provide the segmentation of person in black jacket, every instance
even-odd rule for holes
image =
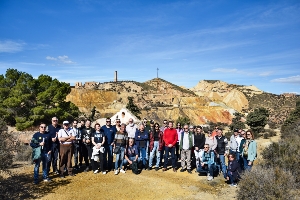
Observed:
[[[241,171],[240,166],[236,159],[235,160],[236,155],[233,153],[228,155],[228,162],[227,177],[226,177],[229,182],[230,180],[231,185],[229,186],[233,186],[236,187],[236,184],[239,177],[240,169]]]
[[[82,148],[83,159],[84,159],[86,166],[85,172],[88,172],[90,168],[89,161],[91,160],[92,152],[92,145],[93,145],[91,140],[92,136],[92,133],[95,132],[95,129],[91,127],[91,122],[90,120],[86,120],[85,126],[81,131],[81,139],[83,143]]]
[[[194,151],[196,167],[200,164],[202,158],[203,152],[204,147],[206,138],[205,139],[205,134],[203,133],[202,128],[201,126],[197,126],[196,128],[196,132],[194,136],[195,149]]]
[[[225,179],[227,178],[226,171],[225,157],[227,153],[226,151],[226,147],[228,142],[227,138],[224,135],[223,137],[223,133],[221,129],[218,129],[216,138],[217,142],[217,148],[215,150],[216,155],[217,155],[219,166],[221,167],[223,175]]]

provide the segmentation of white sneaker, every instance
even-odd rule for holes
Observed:
[[[120,171],[121,173],[125,173],[127,172],[123,169],[121,169]]]
[[[214,177],[210,176],[206,179],[209,181],[213,180],[213,178]]]
[[[96,170],[95,169],[94,174],[96,174],[100,171]]]
[[[115,170],[115,173],[113,174],[118,175],[119,171],[118,173],[118,170]]]
[[[101,173],[105,175],[105,174],[108,172],[104,171]]]

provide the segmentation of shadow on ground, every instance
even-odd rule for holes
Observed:
[[[19,174],[3,180],[0,180],[0,199],[37,199],[42,197],[50,193],[54,193],[56,187],[64,186],[70,183],[70,181],[68,180],[53,181],[48,183],[41,182],[37,185],[33,184],[33,173],[32,175],[24,174]]]

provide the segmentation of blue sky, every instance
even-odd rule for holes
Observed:
[[[288,92],[300,93],[300,1],[254,1],[236,1],[232,0],[222,1],[217,0],[211,1],[120,1],[66,0],[62,1],[54,0],[37,1],[33,0],[0,0],[0,74],[4,74],[8,68],[12,68],[29,73],[36,77],[42,74],[46,74],[73,85],[78,81],[96,81],[101,82],[112,81],[114,77],[114,71],[118,71],[119,80],[134,80],[143,82],[156,77],[156,69],[159,68],[159,77],[176,84],[189,88],[194,86],[201,80],[221,80],[229,83],[245,85],[254,85],[262,90],[277,94]]]

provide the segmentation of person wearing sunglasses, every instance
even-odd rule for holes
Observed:
[[[151,170],[153,165],[153,159],[156,154],[156,161],[155,170],[157,171],[159,170],[160,158],[160,151],[162,150],[163,146],[163,133],[164,132],[160,131],[159,125],[160,124],[156,123],[154,125],[154,131],[153,128],[150,132],[150,145],[149,143],[150,151],[150,156],[148,170]]]
[[[246,133],[246,140],[244,144],[243,145],[242,155],[244,162],[244,169],[250,171],[253,165],[253,163],[257,156],[257,144],[255,140],[254,139],[254,135],[252,131],[251,130],[247,130]]]
[[[113,166],[113,151],[114,141],[115,135],[117,131],[116,128],[111,125],[111,120],[112,119],[108,118],[106,120],[106,125],[104,125],[100,128],[103,130],[105,137],[104,150],[105,148],[104,157],[104,165],[106,170],[111,171]]]
[[[59,173],[57,165],[57,163],[59,155],[59,146],[60,144],[57,138],[57,135],[59,131],[62,127],[58,124],[58,119],[57,117],[53,117],[51,120],[51,124],[47,126],[46,131],[47,132],[48,132],[52,139],[53,144],[52,142],[51,158],[48,164],[48,174],[49,172],[52,164],[53,172],[54,174],[58,175]]]
[[[39,130],[39,131],[34,134],[31,140],[30,145],[33,149],[34,153],[37,156],[36,159],[32,161],[35,163],[34,170],[34,184],[38,184],[39,180],[38,175],[39,177],[39,171],[40,163],[42,162],[43,177],[43,181],[46,182],[50,182],[51,180],[48,176],[48,163],[51,157],[52,143],[52,139],[50,135],[46,133],[46,124],[44,123],[40,123]]]
[[[200,163],[201,164],[197,166],[197,172],[202,173],[207,173],[207,180],[209,181],[213,180],[214,176],[215,164],[214,157],[214,152],[210,150],[209,144],[205,144],[204,146],[202,158]]]

